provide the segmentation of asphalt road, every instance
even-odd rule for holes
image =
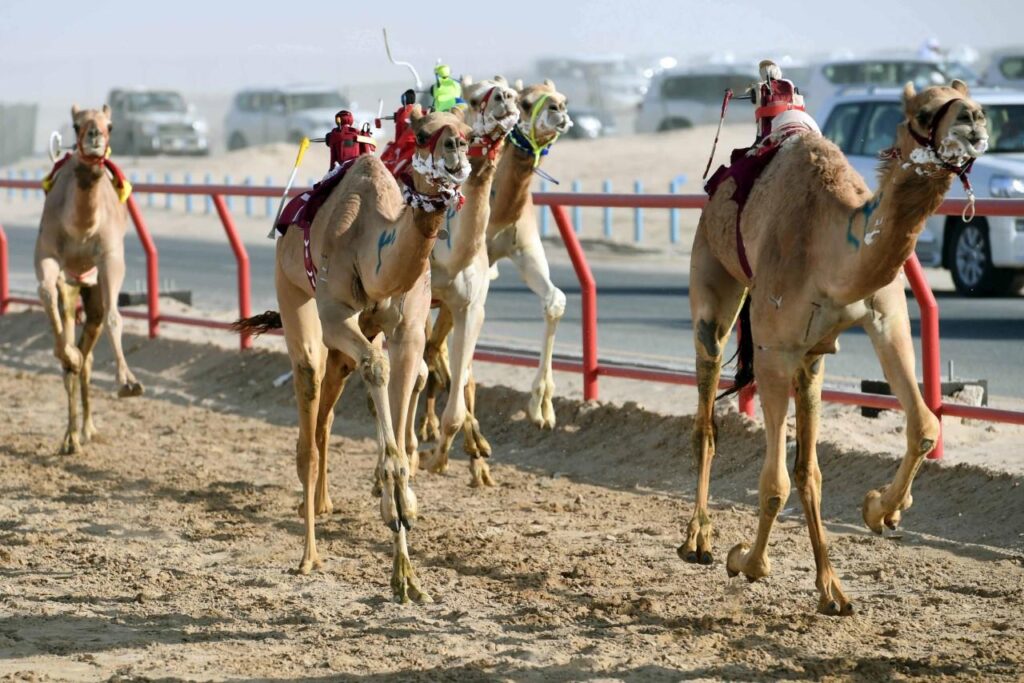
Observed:
[[[634,264],[619,266],[596,263],[592,267],[598,285],[599,347],[601,358],[638,359],[691,368],[693,355],[687,273],[648,269]],[[987,379],[992,395],[1024,397],[1024,297],[964,300],[951,292],[938,292],[944,374],[949,360],[953,360],[957,378]],[[191,290],[196,307],[219,311],[237,307],[235,260],[226,244],[194,240],[158,238],[162,286]],[[519,279],[511,262],[500,263],[501,277],[491,285],[483,343],[538,350],[543,330],[540,302]],[[828,377],[838,379],[883,378],[866,333],[854,329],[840,337],[841,353],[826,360]],[[556,353],[580,354],[580,292],[570,265],[553,265],[553,279],[567,294],[567,311],[557,334]],[[37,227],[5,226],[10,243],[13,291],[35,292],[32,256]],[[254,312],[276,307],[272,278],[274,251],[271,242],[248,246],[251,263]],[[128,272],[125,290],[137,289],[144,281],[144,257],[136,240],[127,241]],[[918,330],[918,310],[912,301],[910,308],[915,335]]]

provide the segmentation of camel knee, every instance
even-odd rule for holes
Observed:
[[[698,466],[702,457],[713,457],[715,452],[715,445],[716,429],[713,420],[706,421],[699,419],[695,422],[692,434],[691,441],[692,451]]]
[[[566,298],[564,293],[556,287],[553,287],[549,295],[545,298],[544,305],[544,309],[545,315],[548,320],[558,320],[564,315],[566,304]]]
[[[387,385],[389,381],[389,365],[386,357],[379,349],[372,349],[360,359],[360,371],[363,379],[370,387],[382,387]]]
[[[415,395],[421,393],[426,387],[429,371],[426,361],[421,361],[414,388]]]

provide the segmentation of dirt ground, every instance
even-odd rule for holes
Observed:
[[[563,681],[1019,679],[1024,653],[1024,499],[1020,476],[967,464],[929,464],[921,471],[903,529],[880,538],[865,530],[858,516],[863,492],[890,479],[895,459],[830,440],[820,446],[832,557],[858,612],[847,620],[816,615],[813,562],[798,499],[792,495],[772,539],[773,576],[755,584],[727,578],[721,559],[730,545],[753,536],[755,490],[764,434],[727,406],[719,416],[720,451],[712,482],[717,557],[711,568],[685,564],[674,553],[691,506],[690,417],[653,414],[635,406],[557,400],[558,429],[539,433],[524,419],[525,394],[512,387],[490,386],[480,390],[482,425],[496,447],[491,467],[500,486],[483,491],[468,488],[466,460],[458,455],[448,476],[418,475],[414,483],[423,516],[411,536],[413,560],[435,604],[404,607],[389,603],[390,542],[369,489],[374,450],[365,400],[357,382],[344,395],[335,428],[331,487],[336,513],[317,524],[324,570],[305,577],[292,574],[301,555],[291,387],[272,384],[287,367],[286,357],[269,349],[246,353],[181,341],[126,338],[129,360],[148,390],[141,399],[115,399],[106,342],[98,347],[96,416],[104,438],[76,457],[54,455],[63,430],[64,395],[45,322],[36,312],[0,317],[0,605],[0,675],[9,680],[444,680]],[[839,420],[869,432],[898,432],[898,420],[868,421],[846,408],[830,408],[825,427]],[[996,432],[991,439],[1020,443],[1020,432]]]

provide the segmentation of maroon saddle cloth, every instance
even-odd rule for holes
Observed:
[[[358,157],[343,162],[333,167],[312,189],[293,198],[288,202],[275,226],[282,236],[290,225],[297,225],[304,230],[308,231],[318,211],[334,189],[339,185]]]

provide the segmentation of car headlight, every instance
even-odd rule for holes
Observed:
[[[197,120],[192,123],[192,128],[195,132],[200,133],[206,133],[208,129],[208,124],[203,120]]]
[[[990,183],[990,193],[993,197],[1006,198],[1020,198],[1024,197],[1024,178],[1018,177],[1004,176],[996,175],[991,178]]]
[[[145,121],[140,124],[140,130],[143,135],[151,136],[156,135],[159,129],[157,123],[149,121]]]

